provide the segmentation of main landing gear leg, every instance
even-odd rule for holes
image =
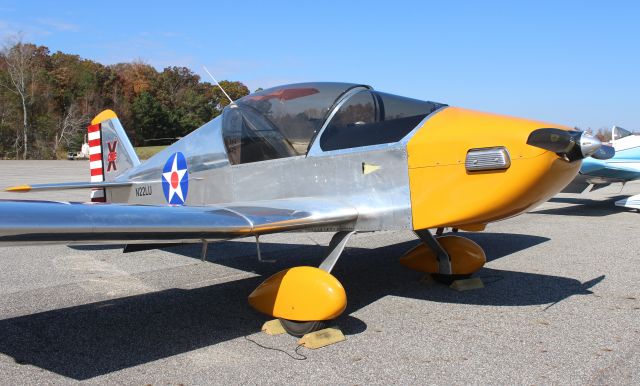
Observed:
[[[401,258],[400,262],[409,268],[430,274],[437,281],[448,285],[456,280],[468,278],[482,267],[486,261],[486,257],[481,247],[471,240],[457,235],[447,235],[434,237],[428,229],[414,231],[423,242],[408,252]],[[442,229],[438,227],[437,235],[442,235]]]
[[[330,273],[341,255],[349,238],[356,231],[340,231],[333,236],[325,253],[324,258],[319,268],[311,267],[296,267],[279,272],[264,281],[249,297],[249,302],[256,310],[280,319],[282,325],[286,332],[294,336],[302,336],[306,334],[323,328],[326,322],[339,316],[346,307],[346,294],[340,282]]]
[[[340,231],[335,233],[330,242],[325,252],[323,260],[319,267],[321,269],[325,271],[330,273],[333,269],[338,259],[341,255],[349,239],[356,231]]]

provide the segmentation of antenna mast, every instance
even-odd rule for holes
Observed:
[[[206,66],[203,65],[203,68],[205,71],[212,79],[215,83],[221,90],[228,99],[230,102],[230,104],[235,105],[235,103],[230,97],[227,93],[219,83],[213,76],[206,67]]]

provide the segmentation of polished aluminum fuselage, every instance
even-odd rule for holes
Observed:
[[[221,117],[218,117],[140,165],[119,176],[117,180],[132,181],[134,185],[107,189],[107,200],[116,203],[159,205],[166,204],[161,185],[162,168],[169,156],[175,152],[181,152],[186,155],[189,173],[189,191],[184,205],[204,206],[214,204],[297,198],[317,198],[330,199],[354,207],[359,215],[354,229],[361,231],[412,229],[411,205],[408,173],[406,143],[416,130],[397,143],[326,152],[312,151],[307,155],[235,165],[231,165],[226,154],[221,131]],[[337,230],[344,226],[332,226],[321,230]],[[139,187],[148,187],[142,190],[147,195],[139,195]]]

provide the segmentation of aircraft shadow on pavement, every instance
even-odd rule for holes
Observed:
[[[633,210],[626,208],[616,206],[614,202],[629,196],[621,195],[620,196],[610,197],[604,200],[597,200],[585,198],[559,197],[552,197],[549,202],[573,204],[572,205],[555,208],[536,210],[529,212],[531,214],[545,214],[556,215],[575,216],[598,217],[602,217]]]
[[[244,242],[223,242],[209,250],[209,258],[218,253],[216,263],[261,274],[254,277],[193,289],[172,289],[0,320],[0,352],[13,357],[17,363],[28,364],[78,380],[84,380],[255,333],[267,318],[251,309],[245,298],[266,276],[293,265],[319,265],[323,250],[320,246],[262,243],[264,258],[278,258],[273,264],[258,264],[255,259],[255,245]],[[603,275],[584,284],[572,278],[484,268],[477,275],[485,280],[486,289],[466,292],[456,292],[443,285],[432,283],[425,284],[420,280],[424,275],[402,267],[397,260],[406,251],[418,243],[414,240],[376,249],[347,248],[333,272],[345,287],[349,301],[347,311],[336,322],[346,335],[358,334],[366,330],[366,324],[350,314],[388,295],[440,302],[477,305],[512,306],[553,304],[574,295],[590,294],[589,288],[604,279]],[[483,245],[491,261],[548,241],[542,237],[515,234],[464,234]],[[199,259],[200,250],[197,246],[171,247],[173,252]],[[253,256],[248,259],[231,256]]]

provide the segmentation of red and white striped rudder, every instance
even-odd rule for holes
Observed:
[[[104,172],[102,156],[101,124],[99,123],[88,126],[88,135],[89,153],[91,182],[104,182]],[[106,200],[104,188],[99,188],[97,189],[92,189],[90,196],[92,202],[105,202]]]
[[[113,182],[130,169],[140,165],[140,161],[119,120],[114,112],[110,110],[104,110],[93,119],[88,129],[88,138],[91,182],[95,183],[106,182]],[[92,189],[91,196],[91,202],[110,202],[110,196],[106,188]]]

